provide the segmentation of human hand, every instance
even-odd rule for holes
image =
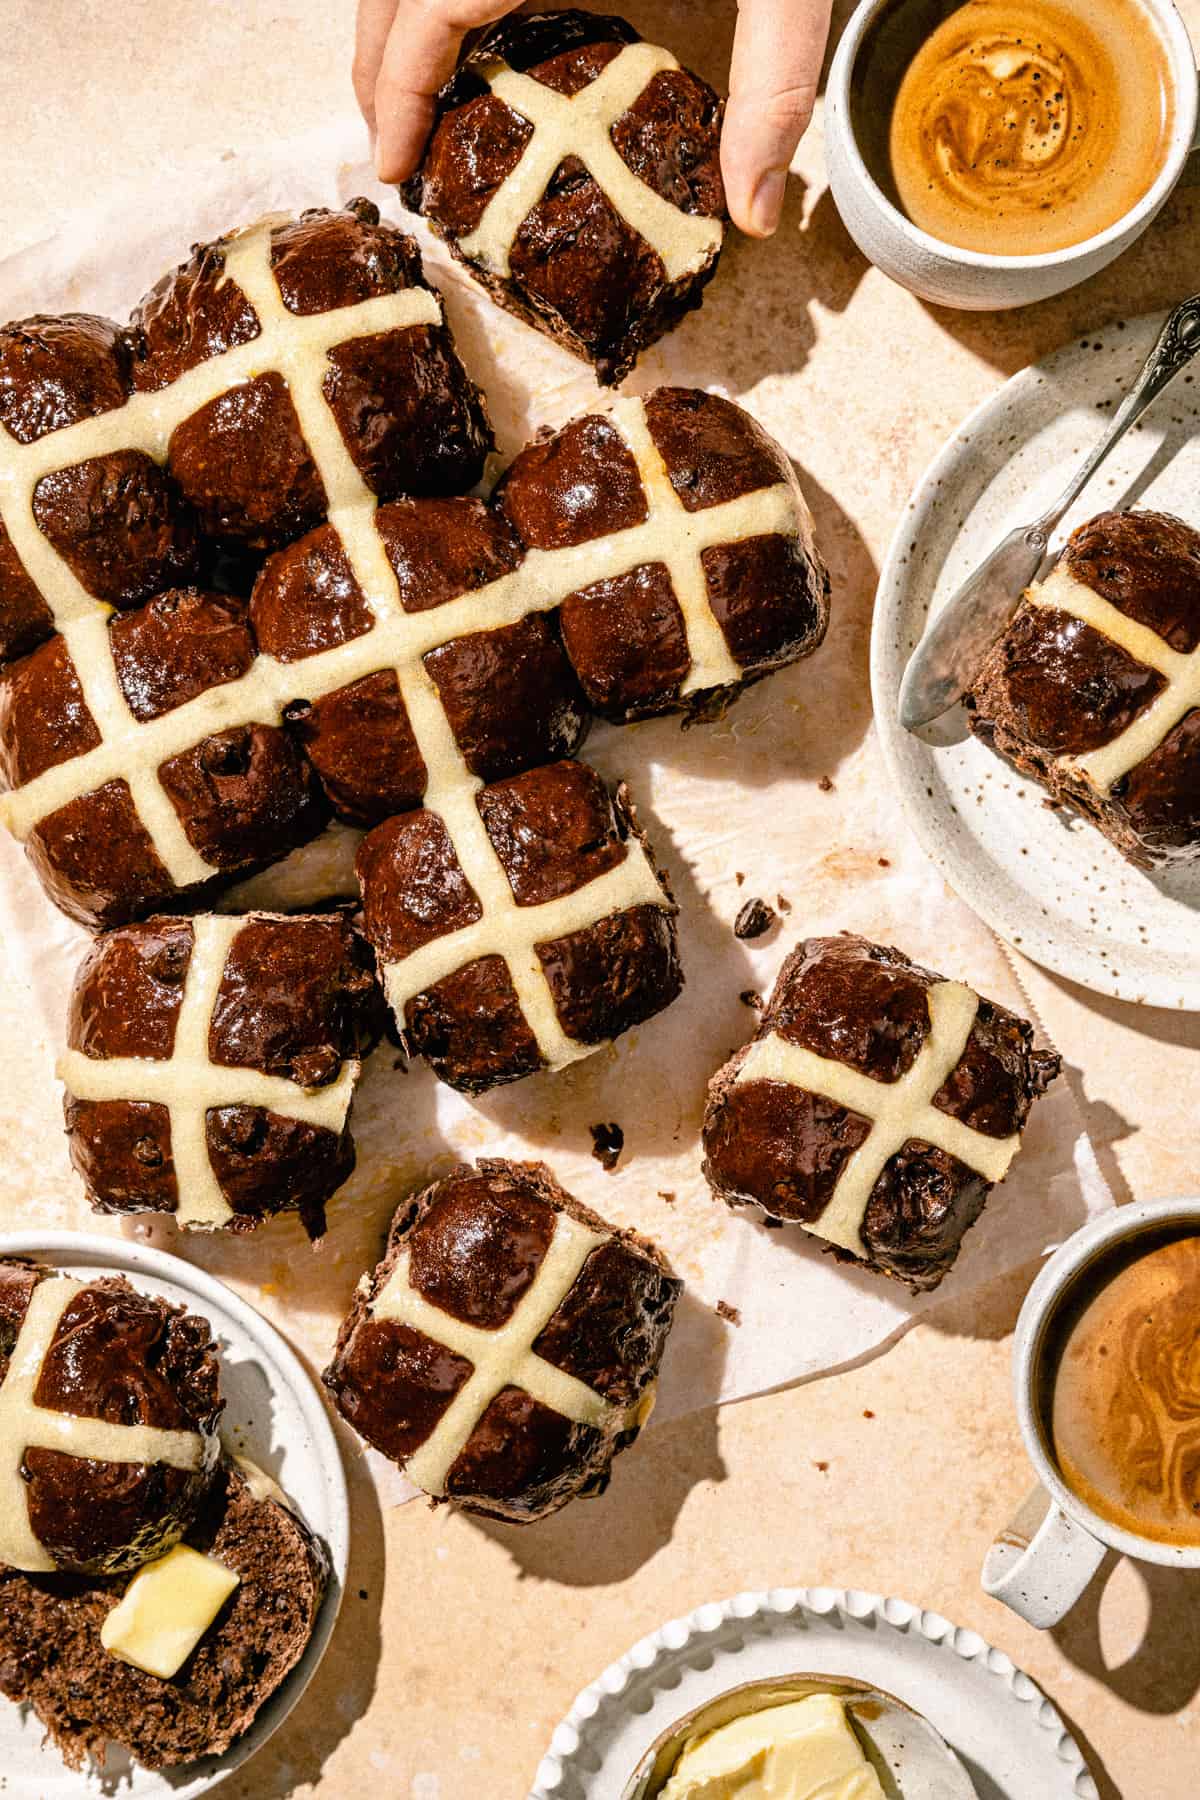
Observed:
[[[779,223],[789,162],[810,119],[829,25],[831,0],[739,0],[721,155],[728,207],[734,223],[752,236],[768,237]],[[453,72],[465,33],[515,11],[520,0],[359,0],[353,78],[357,100],[376,138],[376,167],[381,180],[394,183],[406,179],[418,166],[434,119],[434,95]]]

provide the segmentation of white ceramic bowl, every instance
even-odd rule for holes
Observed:
[[[982,1800],[1099,1800],[1098,1788],[1059,1712],[1033,1680],[978,1634],[903,1600],[860,1591],[815,1587],[777,1588],[704,1605],[639,1641],[581,1692],[557,1729],[533,1780],[528,1800],[620,1800],[631,1777],[661,1734],[689,1712],[748,1682],[786,1680],[801,1670],[814,1670],[877,1687],[912,1707],[934,1726],[958,1754]]]
[[[998,310],[1029,304],[1066,290],[1099,271],[1136,240],[1155,217],[1182,174],[1195,139],[1198,95],[1195,58],[1188,33],[1173,0],[1141,0],[1156,22],[1169,53],[1175,90],[1175,113],[1169,150],[1158,178],[1134,208],[1107,230],[1068,248],[1034,256],[990,255],[947,245],[916,227],[889,201],[869,171],[856,138],[850,99],[858,56],[877,17],[893,0],[863,0],[842,34],[831,68],[826,91],[825,138],[831,189],[847,229],[865,255],[887,275],[925,300],[963,310]]]

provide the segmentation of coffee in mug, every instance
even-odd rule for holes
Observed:
[[[1044,1353],[1044,1412],[1051,1454],[1067,1487],[1097,1515],[1124,1530],[1169,1546],[1200,1546],[1200,1235],[1190,1234],[1148,1243],[1143,1239],[1084,1274],[1071,1294]]]
[[[1165,163],[1171,141],[1174,109],[1168,50],[1139,0],[897,0],[881,16],[859,60],[857,113],[865,161],[887,196],[919,228],[940,242],[992,255],[1038,255],[1080,244],[1120,221],[1147,194]]]

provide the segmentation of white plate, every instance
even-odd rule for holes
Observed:
[[[158,1773],[142,1769],[113,1747],[103,1776],[94,1770],[79,1775],[66,1769],[56,1751],[42,1747],[42,1727],[32,1711],[0,1701],[0,1763],[6,1791],[43,1800],[73,1800],[110,1794],[127,1800],[187,1800],[208,1793],[258,1750],[291,1712],[318,1667],[337,1618],[347,1566],[349,1542],[348,1495],[338,1445],[323,1404],[308,1374],[277,1331],[220,1281],[180,1259],[122,1239],[59,1231],[0,1233],[0,1256],[30,1255],[87,1280],[98,1272],[125,1274],[137,1287],[200,1313],[208,1320],[220,1351],[225,1408],[220,1428],[226,1449],[249,1457],[275,1478],[328,1549],[332,1565],[330,1587],[304,1658],[257,1715],[249,1731],[223,1755]]]
[[[1090,824],[1044,807],[1045,792],[965,732],[961,708],[917,738],[898,725],[897,700],[903,669],[927,621],[1000,537],[1051,505],[1073,467],[1096,441],[1155,338],[1162,316],[1108,326],[1017,375],[969,418],[947,444],[915,489],[891,545],[878,590],[872,640],[872,688],[877,726],[890,772],[918,839],[959,895],[1006,940],[1041,964],[1094,989],[1128,1000],[1200,1011],[1200,869],[1152,878],[1129,864]],[[1069,516],[1053,547],[1078,524],[1108,507],[1134,505],[1173,512],[1200,527],[1200,379],[1179,378],[1106,463]]]
[[[817,1587],[746,1593],[668,1623],[633,1647],[579,1695],[536,1773],[529,1800],[619,1800],[625,1784],[660,1733],[697,1706],[742,1683],[809,1672],[852,1677],[888,1692],[923,1714],[955,1749],[983,1800],[1099,1800],[1098,1790],[1059,1713],[1032,1680],[976,1633],[898,1599]]]

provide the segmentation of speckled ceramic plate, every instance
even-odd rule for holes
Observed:
[[[860,1592],[816,1588],[747,1593],[670,1622],[637,1644],[579,1695],[536,1773],[529,1800],[620,1800],[626,1783],[660,1734],[682,1716],[741,1684],[812,1671],[859,1680],[897,1697],[927,1718],[957,1753],[983,1800],[1099,1800],[1097,1787],[1059,1713],[1032,1680],[976,1633],[903,1601]]]
[[[226,1404],[220,1433],[226,1449],[254,1460],[279,1482],[313,1531],[325,1542],[332,1564],[331,1585],[303,1660],[259,1713],[249,1731],[225,1754],[159,1773],[144,1770],[114,1748],[103,1772],[76,1773],[66,1769],[56,1751],[42,1745],[43,1731],[34,1713],[0,1700],[0,1795],[40,1800],[83,1800],[110,1795],[123,1800],[184,1800],[210,1792],[260,1748],[296,1705],[324,1654],[337,1617],[346,1571],[349,1543],[348,1495],[339,1450],[324,1405],[304,1368],[276,1330],[221,1282],[183,1260],[116,1237],[34,1231],[0,1234],[0,1255],[30,1255],[87,1280],[96,1273],[122,1273],[140,1288],[197,1311],[208,1319],[219,1347]]]
[[[893,540],[879,585],[872,642],[872,683],[876,722],[892,778],[922,845],[963,899],[1007,941],[1042,964],[1089,987],[1131,1001],[1200,1011],[1200,870],[1152,877],[1136,869],[1079,816],[1046,808],[1044,792],[967,734],[961,707],[917,737],[898,725],[897,700],[903,669],[930,616],[1009,529],[1033,519],[1060,493],[1070,469],[1096,440],[1154,340],[1162,317],[1123,322],[1071,345],[1017,376],[972,415],[951,439],[915,489]],[[1184,375],[1111,456],[1069,516],[1052,549],[1080,522],[1109,507],[1134,505],[1174,512],[1200,527],[1200,378]]]

